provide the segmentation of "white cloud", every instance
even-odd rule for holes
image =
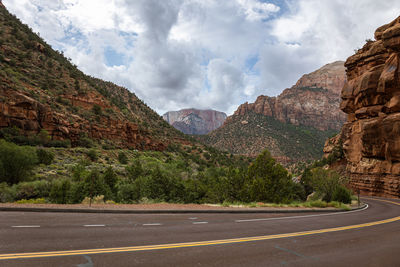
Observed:
[[[278,12],[280,9],[280,7],[275,5],[271,3],[260,2],[256,0],[237,0],[239,4],[242,8],[243,9],[245,14],[246,14],[247,19],[252,20],[258,20],[267,19],[270,15],[272,13]]]
[[[55,48],[60,49],[81,69],[87,73],[128,87],[159,113],[187,107],[212,108],[231,113],[244,101],[253,101],[260,94],[275,95],[295,83],[300,76],[335,60],[344,60],[353,53],[354,49],[363,45],[365,39],[373,37],[373,32],[377,27],[394,19],[400,12],[400,2],[396,0],[367,0],[359,1],[337,0],[333,1],[305,0],[270,1],[266,0],[242,0],[228,1],[206,0],[61,0],[48,1],[40,0],[2,0],[8,9],[31,27]],[[115,66],[106,63],[110,60],[109,49],[122,56],[121,63]]]

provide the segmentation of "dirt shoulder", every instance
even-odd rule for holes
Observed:
[[[15,209],[30,209],[40,211],[44,211],[45,209],[54,210],[69,210],[73,213],[73,210],[79,210],[96,211],[94,210],[104,211],[108,210],[113,211],[176,211],[248,211],[262,211],[277,212],[281,211],[290,212],[325,211],[339,211],[339,209],[330,207],[328,208],[315,208],[293,207],[248,207],[244,206],[232,207],[226,207],[208,204],[179,204],[163,203],[141,204],[92,204],[90,207],[86,204],[29,204],[7,203],[0,203],[0,207],[2,210]],[[357,208],[356,206],[351,208]]]

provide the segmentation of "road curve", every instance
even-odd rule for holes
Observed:
[[[342,266],[346,265],[363,266],[400,266],[400,200],[372,199],[363,199],[370,207],[362,211],[328,214],[251,214],[159,214],[155,215],[97,214],[0,212],[0,266],[191,266],[195,265],[216,266],[322,266]]]

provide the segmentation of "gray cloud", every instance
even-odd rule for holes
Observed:
[[[230,113],[241,103],[254,100],[260,94],[275,95],[295,83],[300,76],[335,60],[345,60],[357,47],[361,47],[367,38],[372,38],[375,28],[392,20],[400,13],[400,2],[396,0],[367,0],[359,1],[337,0],[333,1],[305,0],[272,1],[246,0],[219,1],[215,0],[95,0],[61,0],[53,1],[31,0],[2,0],[8,9],[30,26],[55,48],[63,50],[81,69],[89,74],[126,86],[160,113],[187,107],[212,108]],[[106,52],[110,49],[124,56],[123,65],[109,66]]]

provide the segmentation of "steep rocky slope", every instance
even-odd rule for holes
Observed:
[[[313,127],[323,131],[330,130],[339,130],[345,121],[345,114],[339,110],[340,98],[340,92],[346,80],[344,66],[342,60],[326,65],[316,71],[302,76],[294,86],[285,90],[278,97],[259,96],[254,103],[243,103],[233,115],[244,115],[250,110],[256,113],[271,117],[282,122]]]
[[[46,130],[53,140],[70,140],[74,146],[82,138],[91,138],[104,141],[109,141],[119,146],[140,149],[163,150],[169,142],[188,142],[182,134],[171,127],[157,114],[132,93],[125,88],[86,75],[77,69],[61,52],[55,51],[30,29],[7,11],[4,6],[0,6],[0,128],[18,127],[24,136],[35,136],[42,130]]]
[[[186,134],[192,134],[197,135],[206,134],[218,128],[223,124],[227,117],[225,113],[213,110],[184,109],[177,111],[170,111],[164,114],[163,117],[167,122],[177,129]]]
[[[375,41],[369,41],[354,55],[348,58],[346,64],[348,81],[343,88],[342,95],[341,109],[348,114],[348,118],[342,129],[341,134],[335,139],[341,139],[347,163],[347,170],[351,179],[350,183],[354,189],[360,189],[363,194],[391,197],[400,197],[400,17],[392,22],[377,29],[375,33]],[[330,152],[327,146],[326,152]]]
[[[223,126],[206,136],[200,137],[207,144],[235,153],[253,156],[258,154],[266,148],[282,163],[289,163],[294,161],[314,159],[321,157],[324,143],[326,138],[339,131],[345,120],[345,114],[339,109],[341,89],[346,80],[343,62],[339,61],[324,66],[318,70],[302,76],[300,80],[292,87],[285,90],[278,97],[259,96],[255,102],[242,104],[232,116],[228,117]]]

